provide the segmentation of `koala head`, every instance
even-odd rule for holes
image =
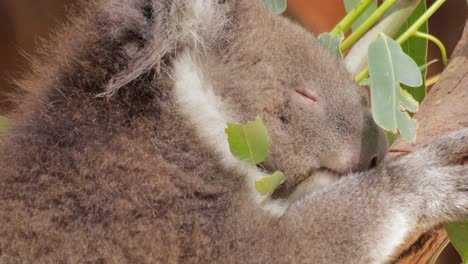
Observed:
[[[386,137],[373,121],[369,108],[366,91],[355,84],[338,58],[324,49],[310,32],[286,18],[274,15],[261,0],[223,1],[196,0],[190,1],[174,0],[160,3],[156,10],[155,28],[157,37],[149,58],[171,56],[173,71],[170,76],[175,85],[175,97],[195,125],[201,127],[208,141],[214,141],[218,145],[226,144],[224,129],[227,122],[249,122],[260,116],[268,128],[272,140],[270,156],[262,165],[268,171],[282,170],[287,178],[283,188],[285,195],[300,182],[320,171],[327,171],[337,175],[356,170],[363,170],[373,166],[382,160],[386,152]],[[135,75],[126,73],[125,77]]]
[[[374,166],[382,160],[386,152],[387,145],[384,133],[373,121],[369,108],[366,91],[354,83],[338,58],[324,49],[312,34],[293,22],[283,17],[276,16],[263,6],[263,1],[249,1],[245,8],[235,15],[230,29],[232,41],[213,56],[207,66],[210,72],[215,94],[220,98],[227,112],[234,113],[237,121],[244,122],[254,120],[256,116],[260,116],[268,127],[272,142],[271,152],[267,161],[262,165],[269,171],[281,170],[285,172],[287,179],[282,189],[286,191],[320,170],[328,170],[335,174],[342,174],[350,171],[363,170]]]

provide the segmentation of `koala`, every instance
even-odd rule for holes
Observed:
[[[383,161],[387,149],[385,136],[372,120],[365,92],[354,83],[339,59],[321,47],[313,35],[293,22],[270,12],[261,0],[101,0],[81,2],[71,9],[72,19],[44,45],[42,54],[33,61],[31,73],[18,82],[20,106],[9,117],[11,121],[9,132],[2,136],[0,150],[0,263],[382,263],[392,261],[396,251],[409,235],[438,224],[468,217],[468,168],[452,163],[468,152],[468,129],[453,132],[415,152],[392,161]],[[272,146],[269,158],[258,167],[236,159],[230,153],[225,130],[228,122],[248,122],[258,117],[262,118],[270,133]],[[286,180],[267,202],[254,188],[255,181],[277,170],[284,171]]]

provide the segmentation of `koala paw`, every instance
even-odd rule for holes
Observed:
[[[431,216],[444,222],[464,219],[468,219],[468,166],[456,165],[458,166],[449,166],[429,169],[425,174],[434,186],[431,188],[426,188],[425,193],[426,201],[427,216]],[[426,184],[419,188],[425,188]]]
[[[436,140],[417,151],[401,158],[392,165],[388,166],[388,173],[394,178],[399,179],[395,187],[404,189],[411,198],[403,200],[410,203],[416,214],[421,221],[425,221],[430,224],[463,219],[468,219],[468,166],[460,165],[458,161],[468,154],[468,127],[446,135]]]

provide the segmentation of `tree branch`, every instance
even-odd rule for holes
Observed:
[[[462,37],[455,50],[448,66],[443,72],[440,80],[432,89],[421,106],[421,110],[415,116],[419,123],[417,143],[412,144],[401,140],[397,141],[394,147],[416,149],[436,138],[444,134],[464,127],[468,127],[468,33],[468,24],[466,24]],[[408,239],[408,243],[403,247],[399,255],[398,260],[394,262],[400,264],[424,263],[428,263],[436,253],[440,251],[447,243],[447,235],[442,226],[435,229],[415,236],[415,237]]]

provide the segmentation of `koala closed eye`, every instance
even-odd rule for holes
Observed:
[[[72,22],[54,39],[30,75],[18,82],[22,89],[30,92],[21,107],[10,116],[10,131],[0,142],[0,263],[50,263],[73,262],[148,263],[378,263],[388,261],[407,236],[419,228],[468,217],[467,172],[464,166],[452,166],[449,161],[468,152],[468,129],[452,133],[397,161],[383,162],[387,149],[385,134],[372,120],[362,89],[354,84],[341,62],[320,46],[315,37],[298,25],[269,11],[262,0],[102,0],[83,3]],[[265,123],[271,136],[271,152],[267,160],[258,167],[238,160],[231,155],[225,131],[228,122],[252,122],[258,115]],[[255,182],[277,170],[283,171],[287,179],[268,201],[255,190]]]
[[[295,91],[310,103],[314,103],[314,102],[318,101],[319,97],[315,92],[308,88],[303,86],[299,86],[299,87],[295,89]]]

